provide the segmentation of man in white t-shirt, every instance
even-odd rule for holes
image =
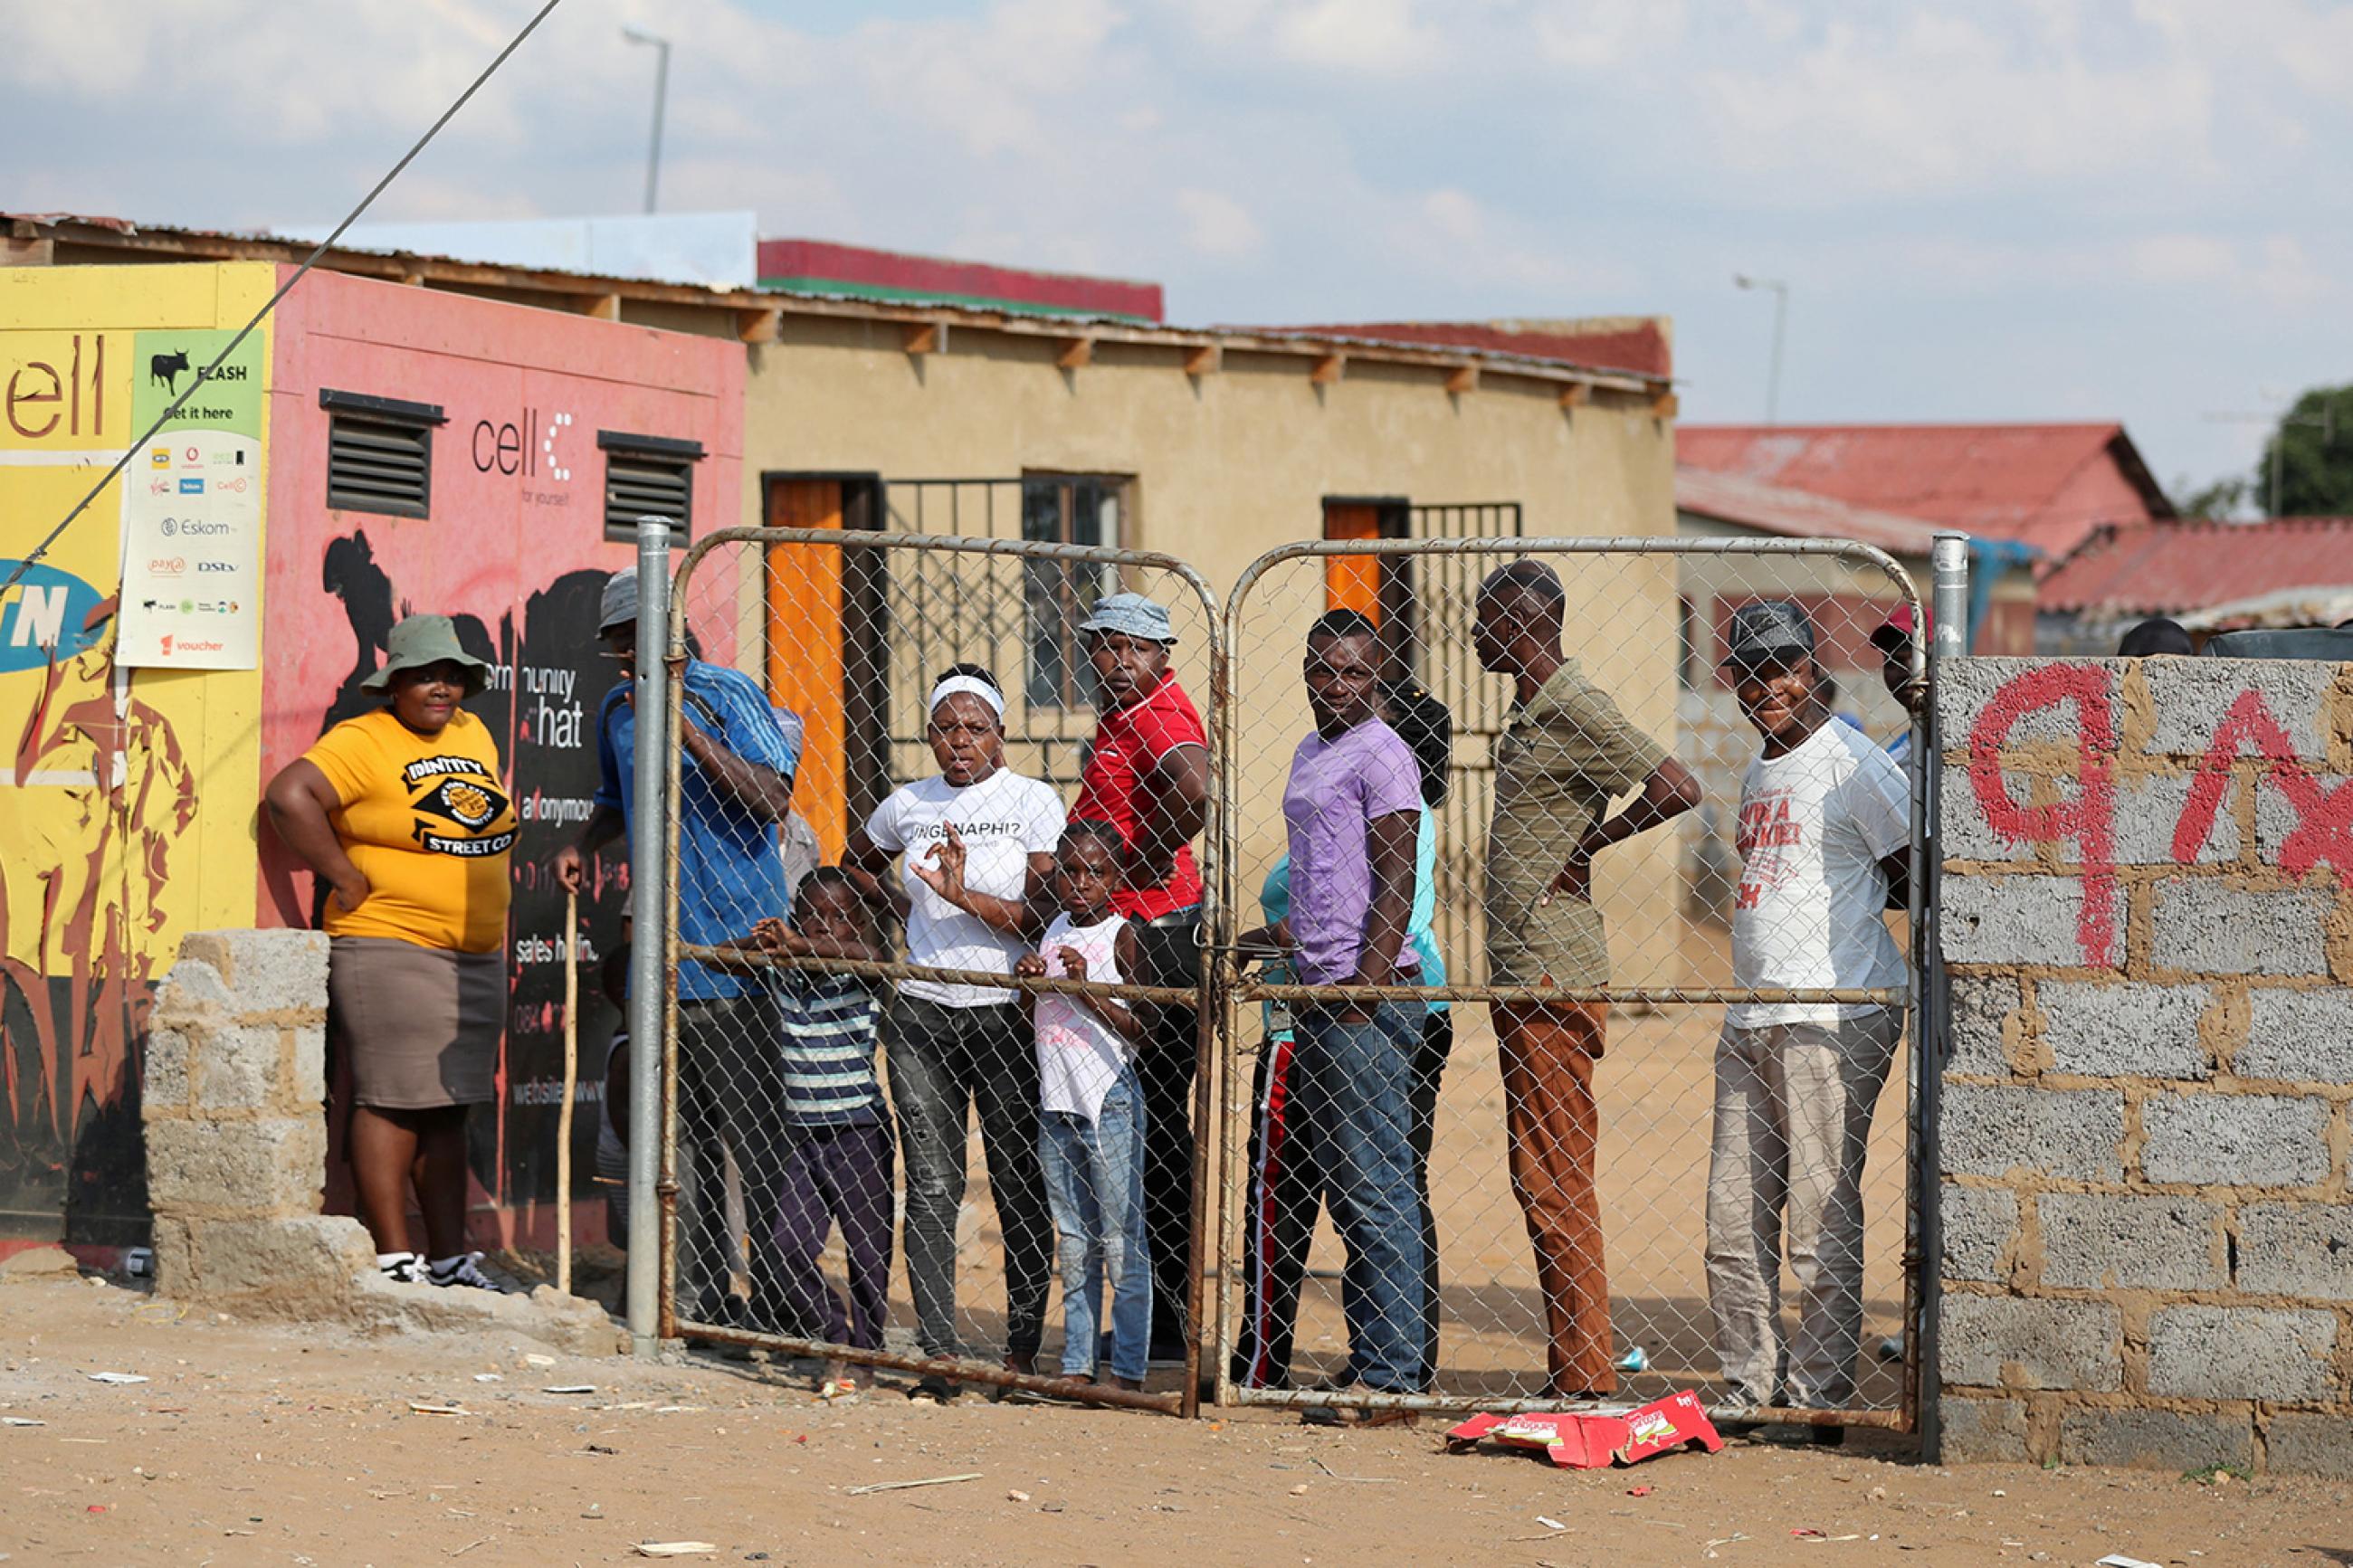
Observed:
[[[1862,1319],[1863,1218],[1860,1194],[1871,1119],[1902,1030],[1901,1011],[1883,1004],[1752,1002],[1728,1005],[1716,1056],[1705,1262],[1719,1358],[1734,1405],[1840,1408],[1852,1399]],[[1883,918],[1892,895],[1900,899],[1909,872],[1908,794],[1901,769],[1861,731],[1830,721],[1810,622],[1794,603],[1749,603],[1733,615],[1725,664],[1744,714],[1764,741],[1743,782],[1736,842],[1745,865],[1735,901],[1732,938],[1735,984],[1746,988],[1899,990],[1905,982],[1905,961]],[[1798,1333],[1785,1351],[1781,1342],[1778,1280],[1785,1230],[1787,1255],[1802,1293]]]

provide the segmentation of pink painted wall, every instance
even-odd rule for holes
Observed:
[[[563,897],[543,872],[548,857],[575,836],[596,777],[596,704],[618,673],[596,643],[596,604],[605,574],[633,563],[635,545],[604,541],[602,429],[700,441],[706,455],[693,468],[691,530],[696,535],[738,522],[745,356],[738,344],[343,276],[311,273],[277,311],[271,389],[264,614],[263,779],[300,754],[331,724],[377,704],[357,683],[380,665],[383,632],[406,613],[447,613],[499,678],[469,706],[497,732],[521,816],[510,946],[512,1002],[500,1069],[498,1115],[473,1118],[473,1163],[496,1239],[546,1227],[561,1076]],[[318,400],[322,388],[440,405],[448,420],[433,431],[429,517],[421,520],[326,507],[328,415]],[[311,924],[311,882],[262,828],[259,910],[264,924]],[[586,938],[598,956],[617,944],[627,883],[627,855],[616,847],[581,910]],[[596,1095],[613,1015],[598,997],[594,963],[583,963],[582,1078]],[[600,1101],[581,1101],[575,1165],[584,1192]],[[713,657],[725,658],[732,627],[696,627]],[[584,1238],[601,1226],[601,1204],[581,1212]]]

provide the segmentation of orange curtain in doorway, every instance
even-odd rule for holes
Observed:
[[[770,548],[766,563],[767,677],[771,701],[797,712],[804,721],[803,751],[794,789],[794,807],[811,824],[828,864],[839,864],[848,831],[842,559],[839,550],[818,545],[779,545]],[[776,480],[769,486],[766,523],[772,527],[839,530],[843,524],[843,486],[834,480]]]
[[[1381,588],[1383,558],[1370,555],[1343,555],[1325,557],[1326,609],[1351,609],[1365,614],[1377,626],[1382,619]],[[1327,541],[1380,539],[1378,509],[1371,504],[1326,504],[1324,534]]]

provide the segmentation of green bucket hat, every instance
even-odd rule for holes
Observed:
[[[480,692],[489,681],[490,664],[466,652],[460,644],[451,617],[440,615],[410,616],[395,625],[386,636],[386,663],[361,682],[362,690],[376,694],[387,689],[392,676],[401,670],[448,661],[460,666],[466,672],[469,696]]]

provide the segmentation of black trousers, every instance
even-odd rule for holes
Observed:
[[[777,1133],[783,1112],[777,1012],[765,990],[736,996],[680,1003],[675,1309],[687,1319],[723,1324],[743,1321],[732,1299],[732,1275],[741,1257],[751,1283],[750,1321],[754,1327],[790,1329],[783,1310],[781,1258],[774,1239],[774,1206],[782,1151]],[[743,1246],[727,1223],[726,1169],[731,1153],[746,1213]]]
[[[1039,1347],[1056,1245],[1039,1155],[1039,1070],[1027,1010],[1008,1003],[971,1007],[945,1006],[901,993],[889,1004],[886,1051],[904,1171],[903,1248],[920,1346],[930,1356],[964,1354],[955,1300],[956,1223],[965,1192],[966,1108],[976,1108],[987,1174],[1005,1249],[1007,1352],[1033,1356]]]
[[[1145,1116],[1143,1174],[1146,1226],[1154,1279],[1151,1342],[1156,1356],[1177,1356],[1192,1335],[1187,1311],[1195,1269],[1192,1237],[1194,1131],[1192,1118],[1198,1053],[1196,1007],[1154,1004],[1148,1013],[1148,1034],[1136,1062]],[[1163,986],[1197,985],[1200,950],[1199,910],[1195,907],[1139,932],[1139,963],[1142,983]]]
[[[1293,1108],[1292,1040],[1267,1041],[1253,1071],[1253,1113],[1249,1149],[1249,1178],[1243,1229],[1243,1309],[1229,1372],[1230,1380],[1244,1386],[1289,1387],[1297,1305],[1324,1195],[1315,1183],[1312,1127]],[[1429,1191],[1429,1168],[1440,1087],[1454,1037],[1451,1010],[1428,1012],[1411,1072],[1409,1141],[1413,1152],[1424,1259],[1421,1387],[1432,1386],[1438,1363],[1440,1300],[1436,1226]]]

